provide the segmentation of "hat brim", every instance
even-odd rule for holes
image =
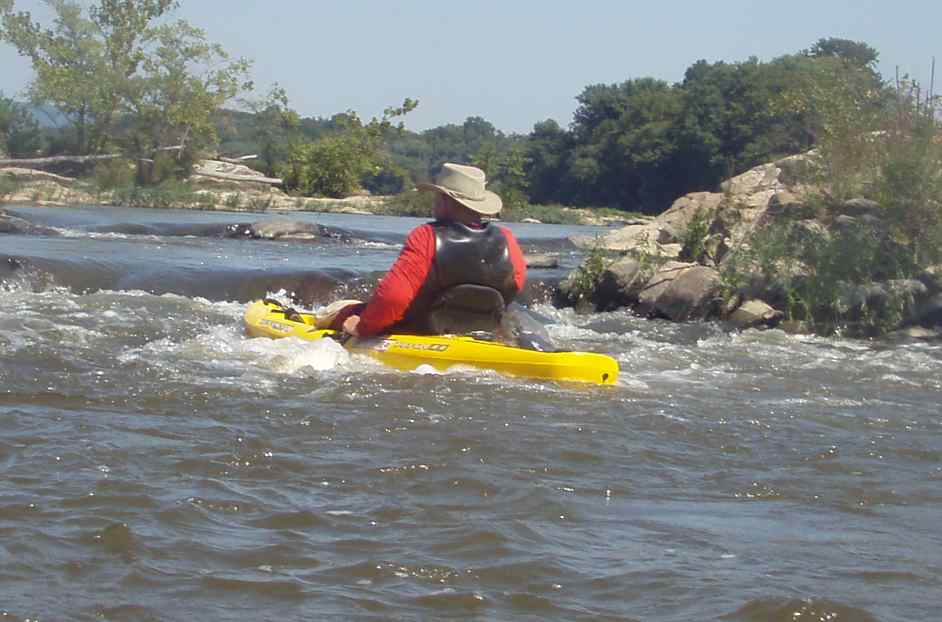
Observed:
[[[435,191],[450,197],[462,205],[475,212],[484,215],[491,215],[498,214],[502,208],[502,200],[498,195],[490,191],[484,190],[484,198],[480,200],[472,200],[461,194],[453,192],[447,188],[437,185],[429,183],[420,183],[416,185],[416,189],[420,191]]]

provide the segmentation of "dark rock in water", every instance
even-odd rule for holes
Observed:
[[[526,264],[528,268],[545,269],[559,268],[559,256],[548,254],[526,254],[525,257]]]
[[[4,210],[0,209],[0,233],[30,235],[58,235],[58,232],[50,228],[36,225],[26,220],[8,213]]]
[[[234,223],[226,226],[225,237],[232,238],[255,238],[251,223]]]
[[[282,219],[251,223],[239,223],[227,225],[224,237],[235,238],[266,239],[266,240],[285,239],[297,240],[330,239],[346,242],[352,241],[353,236],[345,230],[333,228],[318,224]]]
[[[937,294],[918,305],[911,315],[909,323],[915,325],[920,325],[926,327],[942,327],[942,294]]]

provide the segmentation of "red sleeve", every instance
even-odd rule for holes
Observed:
[[[526,261],[519,245],[515,237],[509,229],[501,226],[500,228],[507,240],[509,254],[514,270],[514,278],[518,293],[522,291],[525,284],[526,276]]]
[[[435,252],[435,234],[431,225],[427,224],[418,227],[410,233],[396,261],[380,282],[360,316],[358,331],[361,336],[371,336],[381,333],[395,323],[401,320],[424,283],[433,263]]]

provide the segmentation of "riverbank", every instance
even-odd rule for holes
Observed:
[[[115,188],[102,188],[91,179],[73,178],[30,168],[0,168],[0,203],[37,205],[55,207],[85,205],[237,211],[257,213],[272,212],[316,212],[367,215],[414,216],[423,217],[430,213],[431,207],[424,195],[411,191],[398,195],[383,196],[363,195],[335,198],[293,196],[272,185],[249,181],[235,182],[194,175],[186,181],[170,181],[154,186],[131,186]],[[639,216],[611,209],[591,209],[552,205],[529,205],[506,210],[502,215],[502,221],[607,226],[628,224],[639,220]]]

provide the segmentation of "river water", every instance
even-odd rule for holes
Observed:
[[[0,237],[0,620],[6,620],[718,620],[751,621],[936,620],[942,615],[942,346],[791,336],[776,330],[735,332],[720,324],[669,324],[617,312],[582,316],[548,305],[544,292],[580,259],[565,238],[593,229],[513,224],[526,252],[557,252],[563,264],[558,270],[533,270],[525,302],[548,319],[550,333],[562,347],[609,353],[621,363],[620,381],[614,387],[568,386],[465,371],[436,375],[396,372],[333,344],[245,338],[240,322],[245,301],[271,293],[308,307],[365,293],[394,258],[414,219],[315,214],[291,215],[347,231],[343,240],[271,241],[224,238],[225,225],[273,218],[241,213],[7,206],[8,211],[52,231]]]

